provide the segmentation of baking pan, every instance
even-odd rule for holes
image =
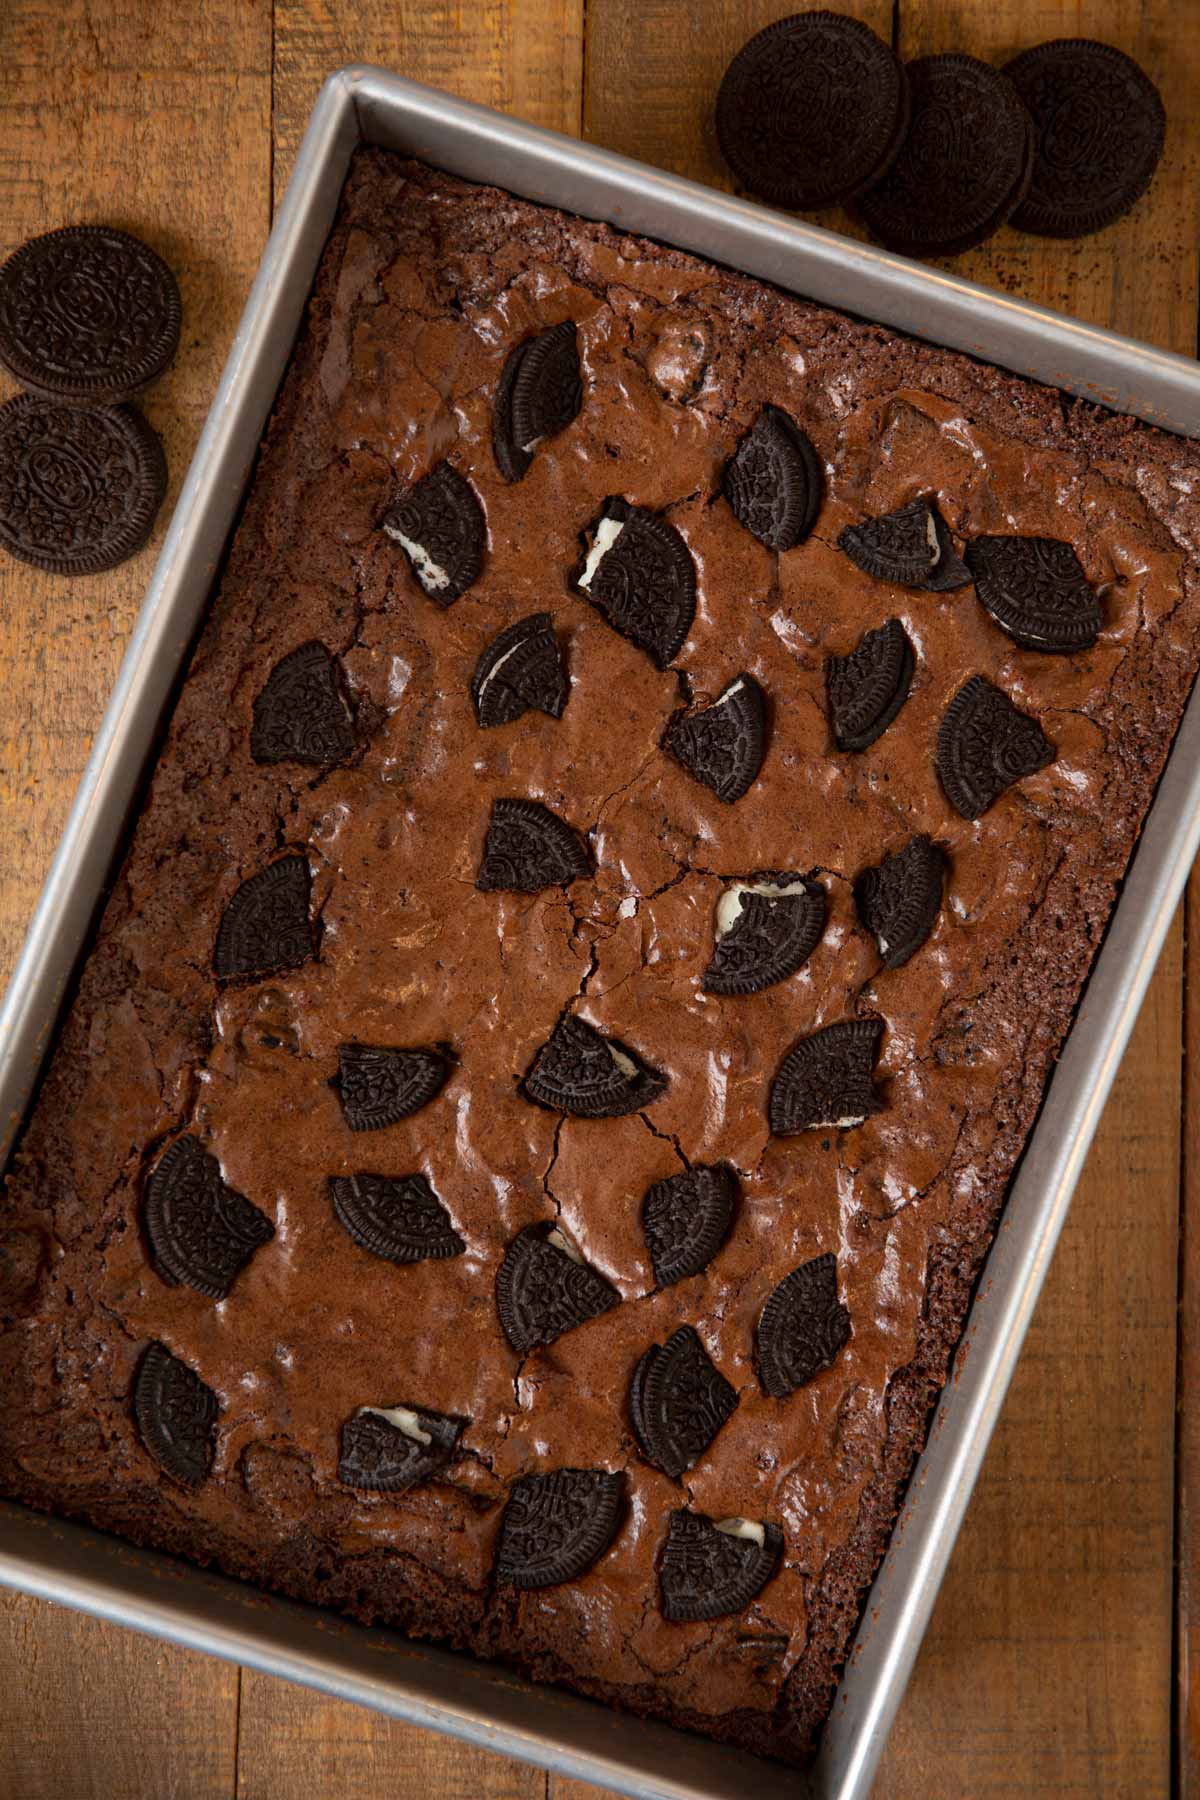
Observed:
[[[0,1582],[214,1653],[647,1800],[756,1800],[767,1777],[775,1793],[813,1800],[861,1800],[867,1793],[946,1565],[1093,1132],[1200,838],[1200,695],[1190,700],[1103,946],[1016,1179],[965,1330],[970,1356],[959,1356],[868,1603],[812,1774],[791,1772],[566,1694],[530,1685],[497,1668],[290,1603],[77,1526],[0,1505]],[[363,141],[399,149],[461,175],[693,250],[816,299],[971,353],[1192,436],[1200,436],[1200,370],[1192,363],[368,67],[346,67],[323,87],[0,1017],[0,1155],[10,1148],[121,844],[152,746],[200,619],[288,359],[354,146]]]

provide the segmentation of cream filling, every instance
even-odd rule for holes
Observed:
[[[754,883],[735,883],[722,894],[718,903],[716,913],[715,933],[717,940],[724,938],[737,925],[744,907],[743,896],[749,894],[772,898],[783,898],[796,896],[808,892],[805,880],[779,885],[764,882]]]
[[[613,518],[604,518],[600,520],[577,585],[587,592],[603,558],[614,545],[624,528],[624,522]]]
[[[754,1542],[761,1549],[765,1542],[765,1530],[763,1525],[759,1522],[739,1517],[734,1517],[721,1521],[715,1522],[714,1527],[717,1531],[730,1536]]]
[[[449,573],[438,564],[424,547],[401,532],[398,528],[385,524],[385,532],[399,542],[409,557],[416,575],[424,590],[431,594],[449,587],[451,579]]]
[[[636,1078],[638,1074],[637,1064],[628,1056],[610,1044],[607,1047],[614,1062],[621,1073],[631,1080]]]
[[[581,1264],[584,1260],[576,1248],[558,1227],[554,1227],[546,1234],[546,1241],[552,1244],[576,1263]]]
[[[381,1417],[409,1438],[427,1446],[432,1443],[432,1437],[421,1427],[418,1415],[411,1410],[403,1407],[384,1408],[367,1406],[358,1409],[358,1416],[368,1415]]]
[[[940,548],[936,525],[932,511],[927,511],[926,533],[928,545],[934,557],[935,565],[940,557]]]
[[[480,687],[477,700],[481,702],[488,687],[498,674],[508,660],[513,656],[524,646],[521,642],[513,645],[495,664],[489,671]]]

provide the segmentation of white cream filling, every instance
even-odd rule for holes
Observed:
[[[427,593],[434,593],[450,586],[450,574],[438,564],[424,547],[404,534],[397,527],[385,524],[384,528],[387,533],[399,542],[409,557],[418,580]]]
[[[934,556],[935,562],[940,558],[940,547],[935,520],[931,509],[927,514],[926,534],[929,547]]]
[[[381,1417],[409,1438],[427,1446],[432,1442],[431,1436],[421,1427],[418,1415],[411,1410],[403,1407],[384,1408],[367,1406],[358,1409],[358,1416],[368,1415]]]
[[[714,706],[720,706],[732,699],[740,692],[744,685],[744,681],[739,677],[730,685],[722,693],[714,703]]]
[[[755,883],[735,883],[725,890],[718,902],[716,913],[715,933],[718,940],[724,938],[737,924],[744,906],[743,896],[749,894],[772,898],[793,897],[807,892],[807,884],[803,879],[798,881],[780,885],[765,882]]]
[[[866,1115],[848,1117],[827,1121],[818,1122],[814,1128],[825,1128],[848,1129],[862,1125],[865,1121]]]
[[[503,655],[489,671],[479,689],[478,700],[481,701],[489,685],[498,674],[508,660],[518,652],[523,646],[523,642],[514,645]]]
[[[759,1522],[739,1517],[735,1517],[721,1521],[715,1522],[713,1527],[718,1531],[730,1536],[751,1541],[761,1548],[765,1542],[765,1530],[763,1525]]]
[[[583,1258],[575,1247],[558,1227],[554,1227],[548,1232],[546,1241],[552,1244],[576,1263],[582,1264]]]
[[[624,528],[624,523],[614,518],[604,518],[599,521],[594,538],[588,552],[583,571],[579,579],[578,586],[587,592],[602,559],[614,545]]]
[[[623,1075],[632,1080],[638,1075],[638,1068],[636,1062],[609,1043],[608,1048],[614,1062]]]
[[[638,898],[634,896],[626,896],[620,903],[617,915],[623,919],[630,919],[636,916],[638,909]]]

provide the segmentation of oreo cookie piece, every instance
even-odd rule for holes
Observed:
[[[673,1510],[660,1564],[660,1585],[663,1617],[674,1623],[714,1619],[742,1611],[751,1604],[777,1570],[785,1546],[782,1532],[774,1524],[737,1517],[719,1521],[686,1509]]]
[[[559,1227],[534,1223],[520,1231],[508,1246],[496,1278],[496,1304],[501,1325],[512,1348],[521,1356],[537,1346],[550,1344],[565,1333],[621,1303],[618,1289],[583,1260]]]
[[[549,613],[541,612],[519,621],[497,635],[481,656],[470,686],[479,726],[490,729],[513,722],[533,708],[560,719],[569,698],[570,686]]]
[[[716,102],[716,133],[724,158],[747,188],[776,205],[815,210],[849,198],[880,178],[898,151],[908,118],[909,100],[905,70],[888,45],[865,25],[840,13],[820,11],[782,19],[751,38],[730,64],[721,83]]]
[[[783,410],[770,404],[764,406],[723,473],[721,486],[737,521],[768,547],[781,552],[795,547],[809,535],[820,508],[824,470],[813,444],[799,425]]]
[[[645,1194],[642,1205],[642,1222],[657,1285],[663,1288],[701,1272],[718,1252],[729,1230],[738,1195],[736,1175],[727,1164],[708,1167],[697,1165],[654,1183]]]
[[[826,662],[826,684],[835,743],[842,751],[860,752],[873,744],[897,716],[908,696],[915,664],[911,644],[899,620],[892,618],[880,627],[866,633],[855,650],[847,656],[830,656]]]
[[[582,401],[582,381],[575,323],[567,320],[516,346],[507,358],[496,395],[493,419],[493,446],[497,465],[504,479],[511,483],[521,480],[532,463],[534,449],[544,439],[558,435],[577,417]]]
[[[926,501],[931,513],[938,542],[938,557],[931,573],[920,585],[925,591],[944,592],[954,591],[971,584],[972,578],[971,571],[956,549],[950,531],[934,501]]]
[[[784,1060],[771,1087],[768,1111],[770,1130],[777,1136],[795,1135],[813,1129],[848,1129],[860,1125],[881,1106],[872,1081],[875,1056],[884,1021],[875,1017],[837,1022],[799,1041]]]
[[[143,1217],[155,1270],[169,1283],[181,1282],[212,1298],[225,1299],[235,1278],[256,1249],[274,1236],[274,1226],[259,1209],[223,1181],[219,1162],[190,1134],[176,1139],[159,1159],[146,1183]]]
[[[158,1343],[150,1343],[139,1364],[133,1386],[133,1411],[143,1445],[164,1472],[183,1484],[194,1487],[202,1483],[210,1472],[214,1454],[214,1429],[219,1410],[216,1395],[189,1366]]]
[[[973,576],[954,550],[952,539],[934,503],[922,496],[889,514],[843,529],[838,541],[839,546],[856,565],[874,579],[936,591],[946,591],[969,584]]]
[[[180,339],[181,301],[175,277],[162,258],[132,235],[108,226],[84,225],[62,228],[29,240],[0,267],[0,360],[23,386],[59,399],[89,405],[109,405],[128,398],[158,378],[172,362]]]
[[[522,1477],[514,1483],[502,1520],[494,1568],[495,1579],[521,1590],[541,1589],[572,1581],[585,1574],[610,1546],[619,1528],[624,1490],[623,1476],[602,1469],[562,1469]]]
[[[453,604],[475,582],[481,571],[486,540],[486,525],[483,509],[473,489],[449,462],[443,461],[401,496],[383,519],[383,530],[403,547],[415,577],[426,595],[445,608]]]
[[[763,872],[725,888],[717,905],[715,927],[716,947],[702,979],[703,991],[726,995],[750,995],[792,976],[812,954],[824,930],[827,906],[825,890],[819,882],[795,873]]]
[[[673,1479],[679,1479],[700,1457],[739,1404],[737,1392],[713,1364],[695,1329],[683,1324],[662,1346],[651,1345],[634,1370],[629,1397],[631,1417],[638,1442],[647,1459]]]
[[[1011,220],[1016,229],[1068,239],[1100,230],[1127,212],[1147,189],[1162,155],[1167,119],[1158,89],[1135,61],[1111,45],[1087,39],[1059,39],[1027,49],[1003,67],[1034,121],[1036,151],[1030,188]]]
[[[501,798],[494,802],[475,885],[480,891],[536,892],[555,886],[563,887],[592,872],[592,859],[585,843],[567,823],[540,802],[522,798]]]
[[[617,632],[647,652],[661,670],[667,668],[686,641],[694,618],[696,594],[695,565],[683,537],[664,517],[633,505],[620,496],[607,499],[586,540],[586,552],[570,577],[571,588],[598,609]]]
[[[363,1173],[329,1179],[335,1217],[357,1245],[373,1255],[403,1266],[430,1259],[445,1259],[464,1254],[465,1244],[453,1227],[449,1214],[423,1172],[394,1177]]]
[[[0,544],[16,558],[48,572],[72,576],[92,574],[115,567],[140,549],[150,534],[166,492],[167,472],[161,442],[150,424],[130,406],[86,408],[23,393],[0,407]]]
[[[946,861],[944,853],[928,836],[920,835],[879,864],[863,870],[854,882],[854,898],[858,917],[876,941],[886,967],[896,970],[905,964],[925,942],[933,928],[941,906]]]
[[[220,922],[214,954],[214,973],[221,980],[253,979],[299,967],[316,957],[315,935],[310,918],[310,873],[305,856],[291,853],[243,881],[228,904]]]
[[[454,1458],[465,1422],[427,1409],[399,1405],[390,1407],[361,1407],[342,1426],[338,1478],[343,1484],[364,1492],[403,1492],[439,1474]]]
[[[254,703],[250,745],[252,758],[261,765],[289,761],[319,767],[330,767],[346,762],[356,749],[353,719],[339,680],[340,665],[324,644],[314,640],[300,646],[276,665]]]
[[[762,1384],[767,1393],[781,1399],[811,1381],[817,1374],[832,1364],[850,1337],[850,1314],[838,1298],[836,1257],[827,1252],[793,1270],[771,1293],[761,1313],[756,1332],[756,1349]]]
[[[758,776],[766,749],[767,701],[763,689],[751,674],[740,673],[707,708],[681,710],[673,715],[662,738],[662,747],[698,781],[712,790],[721,801],[731,804],[743,797]]]
[[[1066,654],[1093,647],[1102,625],[1099,603],[1070,543],[1041,536],[981,536],[967,545],[966,556],[980,601],[992,617],[1019,644],[1029,649]]]
[[[1057,751],[1036,720],[1016,707],[1006,694],[983,677],[976,675],[969,680],[950,703],[938,732],[936,763],[942,786],[951,805],[967,820],[978,819],[1008,787],[1050,765]]]
[[[582,1117],[619,1117],[641,1110],[666,1092],[667,1077],[646,1065],[622,1044],[610,1039],[572,1013],[559,1019],[549,1039],[539,1050],[522,1084],[526,1096],[548,1109]]]
[[[339,1048],[339,1073],[331,1084],[337,1091],[347,1124],[354,1131],[376,1130],[396,1124],[416,1113],[436,1097],[449,1078],[452,1066],[441,1050],[429,1047],[396,1048],[344,1042]]]
[[[880,181],[859,197],[856,207],[875,239],[905,254],[927,257],[956,254],[980,243],[1003,223],[1023,200],[1033,169],[1034,135],[1032,121],[1011,81],[975,57],[952,54],[926,57],[906,65],[913,106],[908,130],[895,161]]]

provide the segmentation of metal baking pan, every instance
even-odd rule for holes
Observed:
[[[970,1349],[947,1388],[871,1596],[811,1775],[791,1773],[735,1751],[516,1678],[501,1669],[283,1601],[185,1564],[11,1505],[0,1505],[0,1582],[616,1789],[642,1800],[757,1800],[767,1777],[774,1792],[815,1800],[860,1800],[867,1794],[1014,1367],[1079,1171],[1200,838],[1200,695],[1192,696],[1100,955],[1013,1188],[965,1333]],[[0,1156],[12,1143],[120,847],[156,735],[210,592],[294,340],[354,147],[362,141],[402,150],[450,171],[695,251],[813,298],[974,354],[1189,435],[1200,436],[1200,370],[1197,365],[371,68],[345,67],[323,87],[0,1017]]]

